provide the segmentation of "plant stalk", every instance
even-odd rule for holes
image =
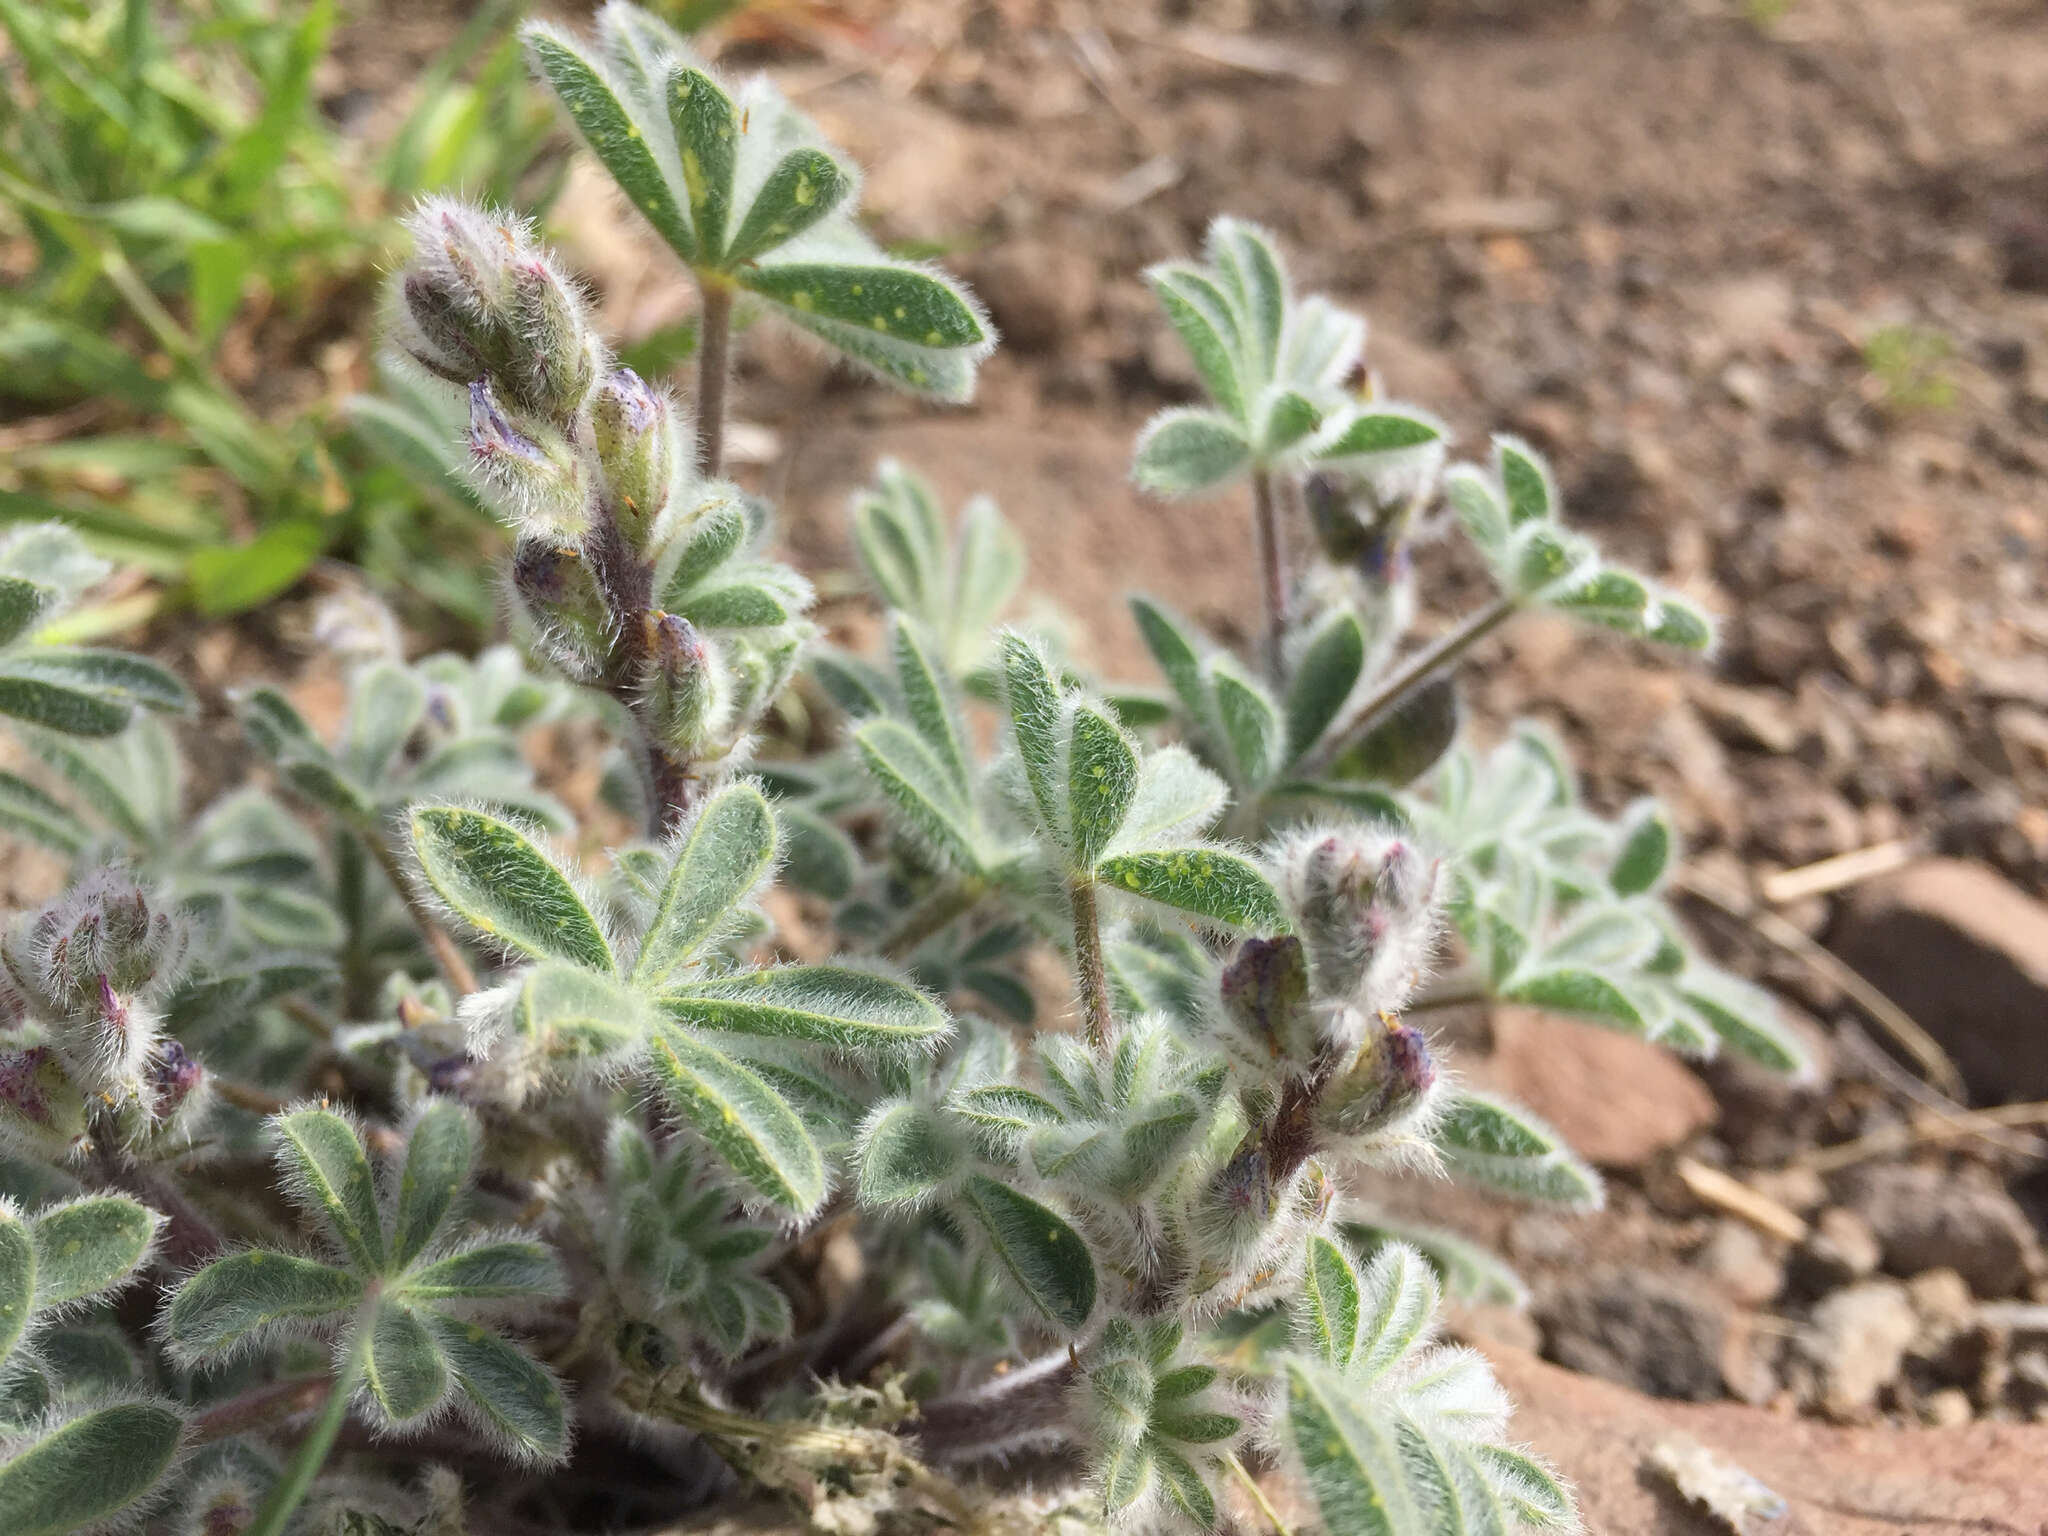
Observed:
[[[1347,745],[1399,707],[1411,693],[1520,610],[1519,599],[1502,594],[1461,621],[1456,627],[1411,659],[1306,754],[1298,770],[1304,777],[1321,771]]]
[[[364,831],[364,840],[372,855],[402,900],[410,916],[433,954],[444,977],[457,998],[478,991],[477,978],[458,945],[422,902],[385,837],[376,828]]]
[[[324,1410],[297,1449],[282,1478],[273,1487],[245,1536],[280,1536],[324,1465],[347,1416],[352,1393],[366,1363],[373,1326],[373,1302],[359,1317],[348,1355],[335,1376]]]
[[[986,893],[986,883],[977,876],[961,880],[949,881],[923,899],[883,941],[881,951],[885,958],[896,961],[907,960],[928,940],[971,912]]]
[[[327,1376],[305,1376],[267,1384],[209,1408],[194,1419],[191,1440],[198,1445],[262,1430],[320,1407],[330,1399],[333,1383]]]
[[[1074,922],[1075,964],[1089,1043],[1097,1049],[1105,1048],[1110,1038],[1113,1025],[1101,939],[1095,883],[1091,877],[1084,875],[1073,879],[1069,886]]]
[[[1268,674],[1276,684],[1284,684],[1284,640],[1288,614],[1286,558],[1272,476],[1268,470],[1254,469],[1252,476],[1255,538],[1260,562],[1264,611],[1264,644]]]
[[[706,478],[718,478],[722,472],[727,384],[729,375],[730,324],[734,290],[721,275],[700,279],[702,300],[697,397],[696,403],[700,467]]]

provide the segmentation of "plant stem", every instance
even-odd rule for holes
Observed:
[[[1465,617],[1456,627],[1414,657],[1383,684],[1344,721],[1326,733],[1302,761],[1299,772],[1306,777],[1322,770],[1348,744],[1399,707],[1414,690],[1520,610],[1519,599],[1503,594]]]
[[[1284,547],[1271,473],[1257,468],[1252,475],[1255,538],[1261,567],[1264,614],[1264,642],[1268,674],[1276,684],[1284,684],[1284,640],[1287,617],[1287,591]]]
[[[1074,920],[1075,963],[1089,1042],[1099,1050],[1107,1045],[1113,1026],[1101,940],[1095,887],[1092,877],[1076,876],[1068,885]]]
[[[261,1430],[324,1405],[331,1395],[333,1382],[327,1376],[305,1376],[267,1384],[210,1407],[194,1418],[191,1439],[196,1444],[205,1444]]]
[[[324,1410],[297,1449],[282,1478],[273,1487],[245,1536],[280,1536],[323,1466],[347,1417],[351,1395],[366,1362],[373,1324],[373,1302],[359,1318],[349,1353],[334,1378]]]
[[[387,840],[378,829],[368,829],[363,834],[364,842],[406,907],[408,913],[432,952],[445,978],[458,998],[478,990],[477,977],[454,940],[428,910],[415,891]]]
[[[1226,1453],[1223,1460],[1226,1467],[1245,1489],[1259,1510],[1272,1527],[1277,1536],[1292,1536],[1290,1529],[1271,1504],[1264,1491],[1234,1453]]]
[[[972,911],[986,892],[986,884],[977,876],[957,881],[949,881],[923,899],[883,941],[881,951],[885,958],[899,961],[907,959],[928,940]]]
[[[701,278],[702,309],[699,342],[698,392],[696,404],[700,469],[707,478],[716,478],[722,473],[725,403],[729,371],[729,346],[733,289],[721,275]]]

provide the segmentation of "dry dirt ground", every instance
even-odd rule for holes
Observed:
[[[869,170],[864,201],[881,236],[927,243],[977,285],[1007,335],[973,408],[936,412],[885,395],[767,337],[749,337],[737,395],[749,476],[782,503],[786,545],[814,573],[850,566],[844,502],[883,453],[909,460],[954,500],[989,490],[1030,541],[1033,589],[1056,601],[1106,675],[1151,680],[1121,596],[1155,590],[1222,636],[1246,636],[1254,598],[1247,509],[1238,498],[1161,507],[1128,486],[1129,442],[1151,412],[1191,397],[1195,380],[1138,279],[1146,263],[1190,252],[1217,211],[1258,218],[1292,251],[1295,278],[1367,312],[1385,389],[1447,416],[1474,455],[1494,429],[1521,432],[1554,456],[1572,519],[1723,615],[1723,647],[1712,665],[1675,664],[1583,630],[1530,621],[1489,646],[1472,672],[1475,730],[1536,713],[1573,737],[1603,808],[1653,790],[1675,804],[1702,878],[1741,893],[1769,872],[1892,840],[1963,856],[2038,897],[2048,882],[2048,12],[2032,0],[1597,0],[1594,4],[1343,0],[993,0],[989,3],[771,0],[726,41],[724,63],[766,65]],[[1702,1076],[1616,1037],[1517,1018],[1456,1020],[1467,1066],[1545,1109],[1609,1170],[1610,1210],[1575,1222],[1458,1200],[1461,1224],[1507,1252],[1537,1293],[1530,1317],[1473,1313],[1459,1327],[1495,1352],[1522,1405],[1519,1429],[1581,1482],[1593,1528],[1616,1536],[1719,1530],[1646,1468],[1656,1445],[1681,1435],[1756,1474],[1791,1503],[1752,1531],[2048,1533],[2048,1429],[2004,1383],[1935,1399],[1941,1372],[1859,1393],[1829,1376],[1830,1424],[1794,1345],[1836,1293],[1932,1326],[1946,1281],[1858,1291],[1874,1264],[1763,1238],[1700,1201],[1675,1160],[1730,1168],[1801,1218],[1866,1199],[1782,1170],[1801,1153],[1899,1119],[1902,1089],[1834,983],[1702,908],[1702,926],[1737,964],[1775,984],[1834,1069],[1824,1090],[1792,1095],[1724,1070]],[[687,313],[686,285],[580,172],[554,223],[628,340]],[[1974,1143],[1928,1167],[1945,1180],[2043,1220],[2048,1186]],[[2034,1234],[2016,1233],[2017,1270],[2002,1304],[2048,1303]],[[1433,558],[1435,623],[1473,600],[1473,572]],[[1815,896],[1780,914],[1797,932],[1829,938],[1843,901]],[[343,42],[370,59],[396,46],[372,13]],[[1841,1306],[1846,1372],[1875,1321]],[[1632,1383],[1619,1386],[1541,1362],[1528,1349]],[[1441,1191],[1388,1195],[1446,1216]],[[2037,1014],[1988,1027],[2039,1031]]]

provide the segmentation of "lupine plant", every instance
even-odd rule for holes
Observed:
[[[677,253],[703,298],[704,368],[692,410],[615,362],[576,286],[519,218],[444,200],[422,206],[387,308],[394,371],[462,430],[470,486],[515,534],[504,580],[517,649],[405,663],[390,625],[357,602],[318,628],[349,680],[339,724],[317,725],[283,687],[253,683],[233,700],[262,779],[189,814],[172,719],[187,696],[148,662],[42,644],[42,624],[97,575],[62,529],[15,535],[1,587],[0,695],[28,752],[0,780],[0,825],[64,861],[69,887],[0,942],[0,1529],[35,1536],[114,1525],[207,1536],[635,1528],[672,1520],[705,1494],[689,1439],[821,1532],[1092,1533],[1272,1521],[1269,1480],[1291,1478],[1333,1536],[1577,1530],[1569,1485],[1511,1437],[1507,1402],[1481,1357],[1434,1340],[1441,1294],[1521,1298],[1501,1263],[1455,1233],[1399,1230],[1371,1199],[1384,1169],[1461,1179],[1523,1199],[1597,1206],[1599,1178],[1532,1115],[1459,1085],[1428,1030],[1433,1010],[1497,999],[1595,1020],[1700,1056],[1725,1045],[1792,1072],[1802,1061],[1762,996],[1696,955],[1658,893],[1679,852],[1671,819],[1648,801],[1609,819],[1583,804],[1558,741],[1526,724],[1483,748],[1461,722],[1451,668],[1515,613],[1546,607],[1683,650],[1709,643],[1707,620],[1570,529],[1543,461],[1504,438],[1485,467],[1449,466],[1443,423],[1359,386],[1361,320],[1293,292],[1264,233],[1222,220],[1201,263],[1152,274],[1212,401],[1162,416],[1138,441],[1137,480],[1180,496],[1251,482],[1266,596],[1263,656],[1249,663],[1150,599],[1132,605],[1166,687],[1094,679],[1047,635],[1002,624],[1027,552],[985,497],[950,521],[914,472],[886,463],[850,519],[885,624],[875,657],[825,642],[803,577],[773,558],[769,509],[718,472],[732,310],[780,316],[891,384],[960,399],[993,337],[973,300],[943,275],[882,257],[851,221],[855,171],[762,80],[730,90],[657,20],[613,3],[590,41],[544,26],[527,37],[535,68],[632,205]],[[1492,600],[1418,645],[1417,546],[1462,537],[1496,584]],[[539,782],[531,733],[564,718],[614,744],[598,790]]]

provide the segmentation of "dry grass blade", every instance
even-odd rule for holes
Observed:
[[[1905,1124],[1890,1126],[1848,1142],[1812,1150],[1795,1159],[1795,1165],[1821,1173],[1832,1172],[1869,1159],[1906,1151],[1916,1146],[1969,1136],[1988,1135],[2004,1129],[2048,1124],[2048,1101],[2038,1101],[1949,1114],[1934,1112],[1916,1116]]]
[[[1676,1162],[1675,1171],[1690,1192],[1703,1203],[1734,1216],[1767,1235],[1792,1243],[1802,1241],[1808,1233],[1808,1224],[1792,1210],[1753,1189],[1731,1176],[1687,1156]]]

